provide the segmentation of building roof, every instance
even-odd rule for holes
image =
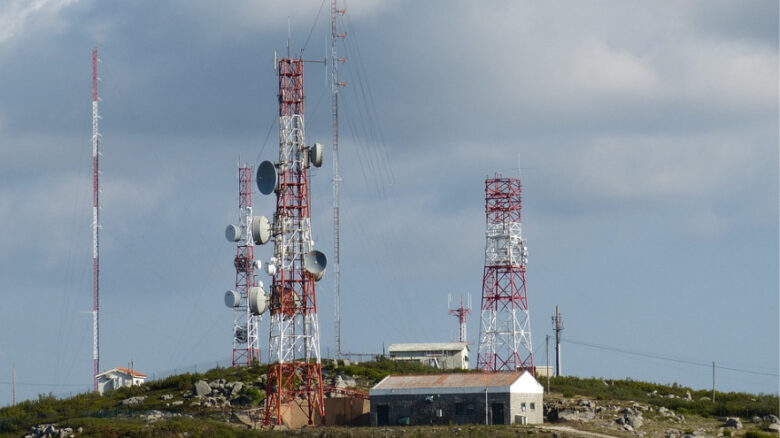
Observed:
[[[461,351],[469,348],[467,343],[453,342],[448,342],[446,343],[415,343],[391,344],[388,348],[389,353],[399,352],[422,351]]]
[[[109,370],[104,371],[96,376],[97,377],[103,376],[113,372],[114,373],[120,373],[138,378],[146,378],[147,375],[134,370],[131,370],[127,368],[121,367],[116,367]]]
[[[370,390],[370,395],[390,395],[444,393],[465,393],[484,392],[487,388],[489,392],[543,393],[543,388],[529,372],[503,372],[501,373],[463,373],[396,376],[387,376]]]

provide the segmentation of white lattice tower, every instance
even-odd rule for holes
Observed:
[[[323,389],[316,298],[315,277],[304,269],[304,257],[313,250],[311,227],[308,158],[305,143],[303,78],[303,60],[284,58],[278,61],[280,116],[280,143],[278,164],[277,202],[273,223],[274,256],[277,269],[273,279],[270,301],[269,364],[265,424],[281,424],[295,404],[307,413],[309,425],[324,420]]]
[[[241,239],[237,243],[237,254],[234,260],[234,266],[236,270],[235,290],[240,296],[239,304],[234,308],[233,341],[232,363],[234,367],[251,365],[253,361],[259,361],[259,334],[258,327],[261,317],[252,314],[249,309],[249,289],[257,285],[254,260],[254,243],[251,230],[252,218],[252,167],[239,165],[239,205],[238,214]]]
[[[477,368],[486,372],[527,370],[534,373],[529,311],[527,298],[525,276],[527,260],[527,247],[521,231],[521,184],[518,178],[503,178],[498,174],[486,180],[486,242],[481,313],[480,338]]]

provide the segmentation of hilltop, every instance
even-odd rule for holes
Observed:
[[[687,388],[676,384],[664,385],[628,380],[564,377],[550,379],[551,392],[545,396],[545,413],[549,422],[542,426],[464,426],[436,427],[329,427],[307,428],[300,431],[267,431],[252,428],[261,421],[265,397],[266,367],[261,365],[244,368],[216,368],[203,373],[187,373],[148,383],[140,387],[123,388],[103,396],[87,393],[64,399],[42,394],[35,400],[0,409],[0,437],[39,436],[51,436],[116,437],[120,436],[191,437],[203,436],[240,437],[291,435],[340,437],[387,436],[517,436],[532,435],[536,436],[651,437],[680,438],[684,436],[743,436],[756,438],[778,436],[767,431],[778,427],[778,396],[717,392],[713,404],[710,391]],[[422,365],[384,361],[341,366],[329,361],[323,368],[326,381],[365,391],[387,374],[437,373],[442,372]],[[726,427],[728,418],[734,427]]]

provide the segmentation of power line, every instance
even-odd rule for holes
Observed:
[[[677,358],[665,355],[654,353],[650,353],[631,350],[615,347],[585,342],[562,338],[563,342],[598,349],[631,355],[656,359],[696,366],[709,368],[712,367],[712,363],[690,359]],[[780,377],[779,373],[771,373],[732,367],[728,367],[715,365],[715,369],[720,369],[737,372],[758,375],[776,377]]]

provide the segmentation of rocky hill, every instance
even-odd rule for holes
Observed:
[[[280,428],[269,431],[261,427],[265,394],[265,366],[245,368],[217,368],[201,374],[183,374],[148,383],[141,387],[125,388],[103,396],[84,394],[62,400],[42,394],[39,399],[0,409],[0,436],[59,437],[117,437],[121,436],[188,437],[206,436],[243,437],[278,435],[345,437],[382,436],[415,436],[428,437],[451,436],[476,437],[484,436],[591,437],[660,437],[669,438],[721,436],[777,437],[780,427],[777,396],[734,393],[716,393],[716,401],[712,402],[710,393],[674,385],[662,385],[626,380],[581,379],[568,377],[550,379],[551,392],[545,396],[545,424],[537,426],[461,426],[439,427],[319,427],[293,431]],[[419,365],[382,361],[357,365],[329,362],[324,367],[325,382],[339,388],[365,390],[388,374],[434,373],[439,371]]]

